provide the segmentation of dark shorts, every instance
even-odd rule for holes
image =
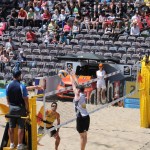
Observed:
[[[76,128],[79,133],[84,133],[82,132],[88,131],[90,123],[90,119],[89,114],[88,116],[82,117],[77,117],[76,122],[77,122],[76,127]]]
[[[9,106],[9,114],[12,115],[17,115],[24,116],[25,118],[26,114],[26,110],[25,107],[15,106]],[[10,118],[9,121],[9,127],[11,128],[15,128],[17,123],[18,127],[18,128],[23,129],[25,125],[25,119],[17,118]]]
[[[44,134],[44,128],[40,126],[38,129],[38,134]],[[57,131],[54,129],[55,130],[51,131],[49,136],[52,137],[56,134]],[[52,127],[47,128],[45,129],[50,129],[54,127],[53,125]]]

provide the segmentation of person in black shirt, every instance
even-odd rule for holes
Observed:
[[[9,26],[13,25],[16,26],[17,24],[18,13],[17,12],[15,8],[13,8],[10,15],[7,16],[8,20]]]

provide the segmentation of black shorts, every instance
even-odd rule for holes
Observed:
[[[79,133],[84,133],[82,132],[88,131],[90,123],[90,119],[89,115],[84,117],[80,116],[82,117],[77,117],[76,122],[77,122],[76,127],[76,128]]]
[[[44,128],[40,126],[38,129],[38,134],[44,134]],[[53,137],[56,133],[57,132],[54,128],[54,130],[50,132],[50,137]],[[50,129],[54,127],[53,125],[52,127],[47,128],[45,129]]]
[[[15,106],[11,106],[10,104],[9,109],[9,114],[12,115],[21,115],[19,116],[25,117],[26,115],[26,111],[25,107]],[[25,119],[17,118],[10,118],[9,121],[9,127],[12,128],[16,128],[16,123],[18,126],[18,128],[23,129],[24,129],[25,123]]]

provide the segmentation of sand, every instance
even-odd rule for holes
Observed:
[[[88,142],[86,148],[86,150],[149,150],[150,148],[150,131],[149,129],[141,128],[140,125],[140,120],[139,109],[131,109],[119,107],[114,107],[112,106],[91,114],[91,120],[90,129],[88,133]],[[61,128],[60,131],[61,142],[60,143],[59,150],[80,150],[80,142],[79,135],[76,130],[75,127],[75,122],[73,122]],[[54,145],[55,141],[54,138],[50,138],[47,134],[46,136],[44,136],[40,142],[43,146],[38,146],[38,150],[54,150]],[[73,105],[68,102],[61,102],[59,105],[60,110],[63,105]],[[0,143],[2,138],[4,128],[0,126]],[[1,117],[0,118],[0,124],[3,124],[5,118]],[[42,102],[37,102],[37,105],[39,109],[42,104]],[[0,99],[0,103],[6,103],[5,99]]]

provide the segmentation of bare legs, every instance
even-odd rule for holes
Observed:
[[[85,150],[86,142],[87,144],[87,132],[86,131],[82,133],[80,133],[80,138],[81,146],[81,150]]]
[[[101,101],[106,99],[105,90],[106,89],[101,88],[97,88],[97,102],[100,103],[101,103]]]
[[[55,144],[55,150],[58,150],[58,147],[60,143],[60,137],[61,136],[57,135],[53,137],[56,139]]]
[[[18,129],[18,144],[22,144],[24,133],[24,129]],[[10,140],[10,143],[14,143],[14,128],[9,128],[8,132]]]
[[[22,144],[23,140],[24,133],[24,129],[18,129],[18,144]]]

